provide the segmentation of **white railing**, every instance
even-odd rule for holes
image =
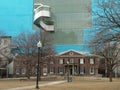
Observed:
[[[40,23],[41,27],[45,29],[47,31],[54,31],[54,25],[48,25],[46,24],[42,21],[40,21]]]
[[[49,25],[50,24],[44,23],[44,22],[42,18],[47,18],[45,17],[50,18],[51,17],[50,12],[50,7],[49,6],[38,3],[39,4],[35,4],[34,15],[34,23],[36,23],[40,25],[44,30],[49,31],[54,31],[54,25],[53,24]],[[48,22],[49,22],[49,21],[48,20]]]

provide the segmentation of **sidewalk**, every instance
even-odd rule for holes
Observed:
[[[40,84],[39,87],[49,86],[58,84],[63,83],[67,82],[66,81],[66,80],[62,81],[59,81],[51,82],[44,84]],[[35,88],[35,85],[31,85],[33,86],[29,86],[19,87],[15,88],[5,89],[3,90],[22,90]]]

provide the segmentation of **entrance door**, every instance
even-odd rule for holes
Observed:
[[[70,75],[73,75],[73,70],[74,69],[70,68]]]

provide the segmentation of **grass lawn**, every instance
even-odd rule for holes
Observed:
[[[68,83],[64,83],[56,85],[41,87],[40,86],[40,90],[120,90],[120,79],[113,79],[113,82],[109,82],[109,79],[105,78],[101,78],[87,77],[74,77],[72,82]],[[35,81],[23,81],[15,80],[13,81],[9,80],[7,81],[0,81],[0,90],[8,88],[19,87],[26,86],[35,85]],[[38,90],[34,88],[30,89],[24,89],[27,90]],[[45,83],[49,83],[46,81],[42,82],[40,82],[40,84]]]
[[[105,78],[100,78],[86,77],[76,77],[72,80],[74,81],[70,83],[64,83],[56,85],[48,86],[39,88],[41,89],[39,90],[120,90],[120,79],[114,79],[113,82],[109,82],[109,79]],[[36,90],[34,89],[28,89],[31,90]]]

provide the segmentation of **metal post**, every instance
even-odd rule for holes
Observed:
[[[39,61],[40,57],[39,59],[40,51],[40,47],[38,47],[38,59],[37,72],[37,76],[36,85],[36,89],[39,89],[38,83],[39,81],[39,63],[40,65]]]
[[[69,82],[69,61],[67,61],[68,69],[68,70],[67,73],[68,71],[67,76],[67,82]]]

